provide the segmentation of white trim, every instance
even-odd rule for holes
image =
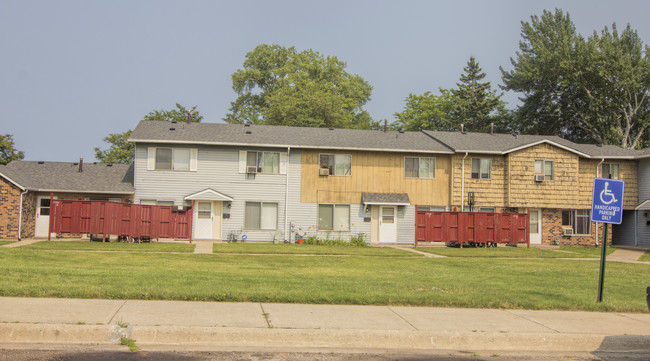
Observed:
[[[119,194],[132,195],[136,192],[126,191],[98,191],[78,190],[70,189],[72,190],[50,189],[30,189],[31,191],[36,192],[50,192],[55,193],[53,192],[62,193],[74,193],[97,194]]]
[[[240,143],[213,142],[207,141],[189,141],[167,140],[130,139],[129,142],[138,143],[172,144],[185,144],[208,145],[240,146],[245,147],[256,147],[279,148],[284,148],[291,147],[301,149],[326,149],[330,150],[334,149],[343,150],[378,151],[385,152],[394,152],[417,153],[448,154],[453,154],[456,152],[450,151],[418,150],[410,149],[396,149],[374,148],[350,147],[324,146],[294,145],[274,144]]]
[[[12,179],[1,172],[0,171],[0,176],[1,176],[6,179],[11,183],[22,190],[23,191],[25,191],[27,188],[24,187],[19,184],[13,180]]]
[[[214,190],[209,188],[203,190],[189,195],[184,197],[184,200],[191,200],[212,201],[233,201],[233,198]],[[211,198],[201,198],[205,194],[209,194],[219,199]]]
[[[646,209],[642,208],[648,204],[650,204],[650,199],[648,199],[640,203],[636,208],[635,206],[635,210],[650,210],[650,207]]]
[[[364,205],[376,205],[395,206],[408,206],[412,205],[410,203],[398,202],[364,202]]]

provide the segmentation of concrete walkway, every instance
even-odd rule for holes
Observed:
[[[213,246],[214,242],[212,241],[194,241],[195,245],[194,254],[212,254],[213,252]]]
[[[42,241],[47,240],[45,239],[35,239],[31,238],[29,239],[24,239],[20,241],[18,241],[1,246],[3,247],[10,248],[14,248],[28,245]]]
[[[53,299],[39,298],[0,298],[0,343],[10,344],[27,343],[84,344],[90,343],[114,347],[122,337],[134,339],[143,350],[171,349],[178,350],[249,350],[253,349],[312,350],[438,350],[581,351],[627,351],[650,352],[650,314],[575,312],[414,307],[236,303],[112,300]]]
[[[624,249],[617,249],[611,254],[606,257],[607,261],[620,262],[631,263],[650,264],[650,262],[643,262],[638,260],[641,256],[645,254],[645,251],[640,250]]]

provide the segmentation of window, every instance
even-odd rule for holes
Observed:
[[[574,235],[589,235],[591,223],[590,218],[590,210],[566,210],[562,212],[562,226],[570,226],[573,230]]]
[[[495,208],[493,207],[479,207],[478,211],[481,212],[486,212],[493,213],[495,212]]]
[[[442,212],[447,211],[447,207],[443,206],[417,206],[417,211],[431,211]]]
[[[170,148],[151,148],[155,154],[153,157],[154,163],[153,169],[158,170],[165,170],[188,171],[190,170],[190,165],[192,156],[192,152],[190,149]]]
[[[550,180],[554,180],[554,162],[547,160],[535,160],[534,165],[534,171],[535,175],[544,175],[544,180],[546,181]]]
[[[250,202],[246,202],[245,207],[245,228],[248,229],[273,230],[277,229],[277,225],[278,203]]]
[[[321,169],[329,169],[329,175],[342,176],[351,176],[351,155],[327,154],[320,154],[319,160],[319,164]]]
[[[350,205],[344,205],[320,204],[318,212],[318,230],[344,231],[350,231]]]
[[[280,174],[280,153],[278,152],[248,151],[246,157],[246,167],[256,167],[258,173]]]
[[[620,179],[620,171],[619,164],[612,164],[604,163],[602,166],[602,175],[600,175],[604,178],[615,179]]]
[[[426,178],[431,179],[435,178],[435,158],[405,157],[405,178]]]
[[[174,202],[170,200],[157,200],[159,201],[153,200],[149,200],[144,199],[140,200],[140,202],[141,205],[150,205],[169,206],[173,206],[174,204]]]
[[[50,214],[50,199],[48,198],[41,198],[40,201],[40,211],[39,211],[41,216],[49,216]]]
[[[491,179],[491,159],[485,158],[472,158],[471,169],[471,179]]]

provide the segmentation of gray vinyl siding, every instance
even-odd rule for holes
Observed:
[[[632,210],[624,210],[623,213],[622,223],[619,225],[614,224],[612,230],[612,244],[622,246],[635,246],[635,215],[636,211]],[[648,227],[644,223],[644,227]]]
[[[398,206],[397,221],[397,243],[403,243],[414,244],[415,238],[415,206]]]
[[[650,219],[650,211],[640,210],[636,212],[636,222],[627,222],[626,213],[624,210],[624,223],[620,226],[625,228],[625,234],[628,234],[628,228],[632,228],[636,227],[636,246],[650,247],[650,227],[647,223]],[[650,198],[650,159],[641,159],[638,164],[638,176],[637,180],[638,188],[638,202],[639,204]]]

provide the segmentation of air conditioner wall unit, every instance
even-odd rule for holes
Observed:
[[[564,228],[563,231],[563,235],[566,236],[572,236],[573,234],[573,229],[571,228]]]
[[[538,182],[543,182],[545,179],[545,175],[543,174],[536,174],[535,177],[535,181]]]
[[[329,174],[329,169],[327,168],[319,168],[319,176],[329,176],[330,172]]]
[[[253,174],[257,173],[257,167],[255,166],[247,166],[246,169],[246,173]]]

